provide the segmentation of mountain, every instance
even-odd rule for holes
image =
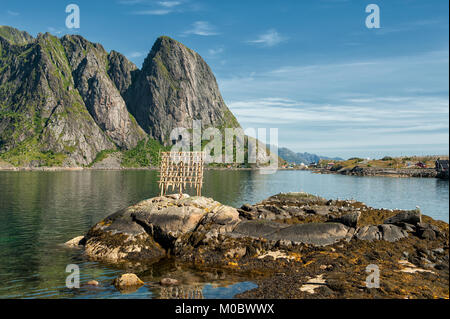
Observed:
[[[310,163],[315,162],[313,163],[318,163],[321,159],[338,161],[343,159],[338,157],[332,158],[318,155],[305,152],[306,153],[296,153],[291,150],[287,148],[279,148],[278,151],[278,155],[287,162],[290,163],[300,164],[303,163],[308,165]]]
[[[222,98],[212,71],[200,56],[180,43],[167,37],[158,38],[140,70],[123,55],[115,51],[108,52],[99,44],[90,42],[78,35],[68,35],[58,38],[48,33],[40,34],[35,38],[25,32],[6,26],[0,26],[0,158],[17,166],[69,166],[90,165],[99,155],[113,151],[131,151],[144,145],[146,140],[155,140],[162,144],[169,144],[169,132],[176,127],[191,128],[193,119],[201,119],[204,126],[227,127],[239,127],[239,123],[226,106]],[[154,151],[154,143],[150,143]]]
[[[170,143],[169,134],[174,127],[192,128],[192,119],[201,119],[203,128],[212,126],[217,127],[239,127],[239,123],[224,103],[215,78],[210,68],[198,54],[176,41],[168,37],[160,37],[154,44],[150,53],[144,62],[142,70],[137,72],[135,80],[131,85],[125,95],[126,100],[131,112],[144,130],[153,138],[158,140],[167,145]]]

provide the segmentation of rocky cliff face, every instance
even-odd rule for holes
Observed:
[[[182,44],[168,37],[160,37],[156,41],[141,70],[136,77],[126,94],[126,100],[130,110],[144,130],[153,138],[159,140],[165,144],[170,144],[169,138],[171,130],[176,127],[192,128],[192,120],[201,119],[203,128],[213,126],[218,128],[231,127],[239,127],[237,120],[226,106],[219,91],[216,80],[210,68],[199,55]]]
[[[72,71],[75,87],[80,93],[87,109],[97,124],[115,144],[121,148],[127,149],[132,148],[141,140],[145,138],[145,134],[130,115],[126,105],[118,89],[108,75],[107,70],[109,67],[109,58],[107,53],[101,45],[92,43],[79,36],[64,36],[61,40]]]
[[[192,127],[192,119],[202,119],[204,126],[225,127],[239,127],[238,123],[223,101],[213,74],[208,66],[198,54],[176,41],[166,37],[159,38],[154,45],[141,70],[115,50],[108,54],[101,45],[90,42],[78,35],[67,35],[59,39],[49,34],[40,34],[35,38],[28,34],[9,27],[0,26],[0,156],[15,165],[50,166],[59,165],[72,166],[90,164],[100,151],[114,149],[132,150],[140,141],[149,137],[167,144],[170,131],[177,126]]]
[[[64,160],[66,165],[87,164],[95,157],[98,152],[104,149],[114,148],[114,144],[102,130],[98,127],[86,108],[82,97],[75,87],[72,71],[60,41],[49,34],[41,34],[31,42],[22,45],[16,44],[0,37],[1,48],[0,79],[0,149],[11,152],[22,159],[23,163],[42,160],[47,156],[53,160],[50,164],[61,164]]]

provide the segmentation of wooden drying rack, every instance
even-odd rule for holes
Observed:
[[[201,196],[201,191],[203,183],[204,152],[159,152],[160,160],[160,173],[159,186],[161,190],[161,196],[165,195],[171,186],[172,190],[178,189],[180,196],[185,188],[188,186],[195,188],[197,196]]]

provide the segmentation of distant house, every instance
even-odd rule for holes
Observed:
[[[443,160],[437,159],[435,163],[435,168],[438,173],[437,177],[445,179],[449,179],[449,160]]]
[[[448,172],[449,168],[449,160],[443,160],[437,159],[435,163],[435,167],[436,171],[441,172]]]
[[[327,164],[327,169],[331,169],[335,164],[336,163],[331,162]]]
[[[426,168],[427,167],[425,163],[421,162],[419,162],[414,165],[421,168]]]

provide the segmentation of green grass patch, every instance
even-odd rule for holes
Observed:
[[[42,151],[36,137],[31,138],[27,139],[21,143],[16,147],[4,153],[0,154],[0,158],[7,162],[8,162],[15,166],[26,166],[33,162],[38,166],[44,166],[48,167],[61,166],[66,157],[66,155],[62,153],[56,153],[52,151]]]
[[[127,167],[140,167],[159,166],[160,161],[159,156],[159,151],[169,151],[170,149],[161,145],[158,141],[151,139],[140,141],[135,148],[124,152],[122,160],[122,166]]]
[[[108,157],[108,155],[119,151],[115,150],[117,149],[110,149],[108,150],[103,150],[98,153],[95,158],[89,165],[89,167],[91,167],[96,163],[103,161],[104,159]]]

